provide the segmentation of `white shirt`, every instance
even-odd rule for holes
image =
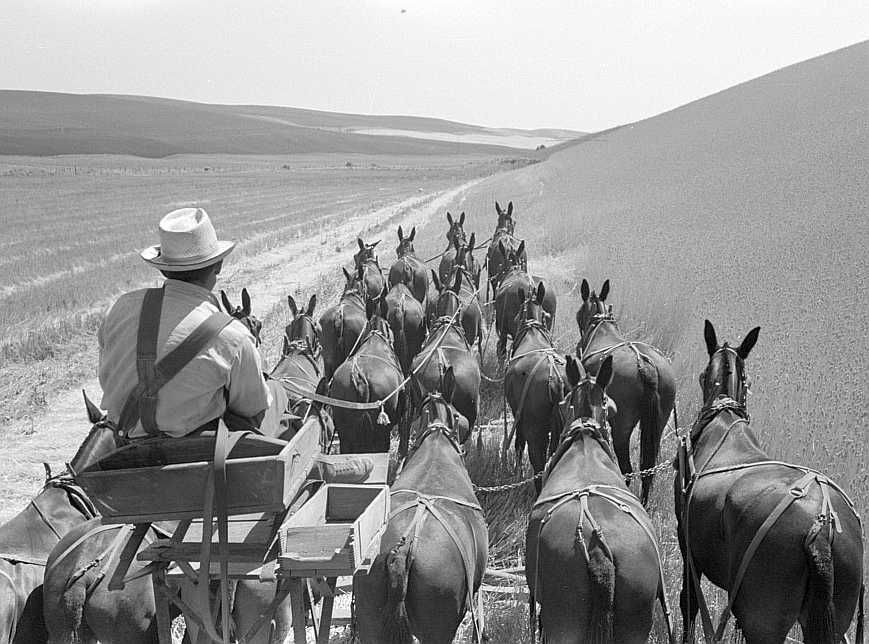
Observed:
[[[233,321],[169,382],[159,391],[156,412],[156,422],[159,429],[168,435],[180,437],[223,415],[227,407],[239,416],[252,417],[268,408],[271,403],[271,395],[263,377],[261,357],[248,330],[239,321]],[[112,307],[101,325],[98,335],[100,352],[99,377],[103,392],[101,407],[107,410],[109,420],[117,423],[126,399],[137,384],[136,353],[139,318],[146,289],[123,294]],[[220,309],[214,295],[204,287],[176,280],[166,279],[157,344],[157,361],[178,345],[201,323]],[[140,437],[148,435],[138,422],[129,436]]]

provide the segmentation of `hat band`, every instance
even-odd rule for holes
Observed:
[[[161,247],[157,248],[159,253],[157,256],[163,263],[178,265],[194,264],[208,259],[220,253],[221,249],[219,244],[217,244],[206,253],[194,256],[173,257],[164,254]]]

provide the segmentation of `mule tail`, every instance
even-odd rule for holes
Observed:
[[[597,528],[594,533],[594,538],[598,541],[596,547],[591,547],[588,551],[588,572],[591,585],[590,592],[590,629],[587,640],[592,644],[611,644],[613,640],[615,579],[615,567],[611,550],[607,544],[601,531]]]
[[[407,537],[403,537],[389,552],[385,561],[387,577],[387,598],[383,616],[385,641],[391,644],[405,644],[412,641],[408,616],[405,603],[410,570],[412,563],[410,543]]]
[[[661,401],[659,390],[659,378],[657,368],[646,355],[639,354],[638,365],[638,371],[643,387],[643,399],[640,416],[640,469],[644,471],[653,468],[656,464],[660,445],[661,423],[660,415]],[[641,477],[642,492],[641,497],[643,505],[647,505],[653,482],[654,475],[650,474]]]
[[[834,567],[831,549],[831,543],[828,523],[816,520],[808,532],[804,544],[808,567],[808,581],[805,602],[807,616],[803,635],[806,644],[824,644],[836,642],[835,610],[833,602]]]

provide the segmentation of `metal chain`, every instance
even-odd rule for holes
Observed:
[[[488,493],[495,493],[508,491],[522,487],[542,477],[545,471],[541,471],[536,474],[526,479],[515,482],[492,486],[481,486],[473,485],[473,489],[477,492]]]

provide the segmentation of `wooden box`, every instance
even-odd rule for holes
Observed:
[[[384,485],[356,484],[326,484],[286,522],[282,528],[278,575],[297,577],[323,576],[328,577],[351,575],[369,565],[379,551],[380,540],[388,522],[390,508],[388,487]]]
[[[199,436],[188,438],[147,439],[118,449],[76,475],[75,480],[86,492],[103,518],[103,523],[136,523],[202,518],[206,488],[213,465],[214,437]],[[305,479],[319,450],[319,429],[311,424],[301,430],[288,442],[252,435],[241,438],[227,460],[227,507],[229,515],[262,512],[281,512],[291,502]]]

